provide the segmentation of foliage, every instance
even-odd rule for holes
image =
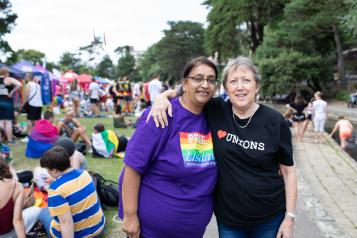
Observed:
[[[5,41],[4,36],[8,33],[10,33],[15,24],[16,18],[17,20],[17,14],[13,13],[11,8],[12,6],[10,1],[8,0],[0,0],[0,13],[1,11],[0,20],[0,51],[4,54],[9,52],[13,52],[10,46],[6,40]]]
[[[300,84],[302,79],[306,80],[307,86],[314,90],[319,90],[330,81],[332,80],[332,69],[336,61],[336,55],[342,53],[341,49],[337,50],[336,38],[341,39],[338,28],[336,16],[331,17],[333,8],[330,1],[318,0],[314,1],[302,0],[292,0],[284,10],[284,15],[281,21],[273,27],[266,28],[264,41],[257,51],[256,57],[260,63],[265,66],[262,70],[264,77],[271,77],[274,79],[264,78],[271,84],[276,84],[268,87],[265,85],[264,89],[270,92],[277,90],[284,90],[281,84],[285,79],[279,75],[274,75],[273,72],[279,72],[281,67],[285,67],[285,73],[290,74],[288,88],[296,86]],[[343,7],[336,1],[335,7],[336,13],[341,12]],[[300,68],[300,72],[297,71],[297,64]],[[296,60],[296,65],[291,64]],[[280,67],[277,62],[282,63]],[[332,29],[335,25],[335,31]]]
[[[187,61],[193,58],[204,55],[203,42],[204,44],[204,30],[201,24],[189,21],[183,21],[173,22],[168,22],[169,28],[168,30],[164,30],[164,37],[156,44],[155,49],[155,56],[158,67],[156,67],[164,77],[167,80],[177,81],[181,79],[181,73],[185,64],[187,63]]]
[[[113,78],[113,74],[114,66],[112,61],[108,55],[105,55],[103,58],[96,67],[95,71],[96,75],[97,75],[104,78]]]
[[[144,80],[145,81],[149,80],[153,74],[160,73],[161,71],[159,64],[157,62],[157,53],[158,55],[156,44],[154,44],[148,48],[144,54],[143,58],[139,61],[139,71],[141,76]]]
[[[205,36],[205,47],[210,55],[212,55],[216,52],[218,52],[220,61],[224,61],[229,58],[234,57],[238,54],[247,54],[249,49],[254,54],[259,45],[263,42],[264,36],[264,27],[267,25],[272,24],[281,17],[282,10],[287,1],[288,0],[207,0],[204,4],[210,7],[210,11],[208,15],[207,20],[209,23]]]
[[[136,67],[136,61],[134,57],[131,53],[131,52],[133,48],[127,45],[123,46],[119,46],[115,51],[119,56],[118,63],[115,69],[115,71],[114,78],[118,77],[129,76],[129,80],[132,81],[140,81],[141,79],[140,75]]]
[[[78,70],[75,70],[79,68],[79,64],[80,60],[75,54],[69,52],[64,52],[60,58],[59,63],[61,71],[65,71],[72,70],[76,71]]]
[[[346,14],[342,17],[344,26],[347,30],[349,32],[353,34],[351,35],[357,36],[357,1],[353,0],[345,0],[346,8]]]
[[[76,54],[68,52],[66,52],[60,57],[59,64],[61,71],[66,72],[64,71],[72,70],[77,73],[79,74],[84,73],[93,75],[94,73],[94,69],[89,66],[84,64],[82,61]]]
[[[351,93],[346,90],[340,90],[336,93],[335,98],[335,99],[343,101],[348,101],[350,94]]]
[[[35,65],[38,64],[42,64],[45,57],[45,54],[39,51],[32,49],[27,50],[23,49],[20,49],[14,53],[16,60],[16,62],[23,60],[29,61],[30,62]]]
[[[282,51],[275,57],[265,58],[261,58],[258,62],[262,77],[261,89],[265,95],[271,95],[275,93],[286,93],[296,88],[297,85],[305,84],[315,91],[321,89],[319,82],[323,81],[331,75],[328,69],[329,65],[325,63],[325,59],[318,55],[313,56],[304,54],[293,50],[286,51]]]

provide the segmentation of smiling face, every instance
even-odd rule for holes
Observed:
[[[259,86],[254,78],[254,74],[248,67],[244,66],[239,66],[235,69],[232,69],[228,74],[226,85],[226,90],[232,104],[234,108],[240,111],[245,111],[250,110],[254,106],[255,102],[255,97],[259,90]]]
[[[199,107],[203,107],[212,97],[214,93],[215,89],[215,84],[209,83],[210,80],[213,76],[216,80],[216,75],[214,69],[204,63],[193,68],[189,74],[188,74],[187,78],[183,80],[183,85],[184,95],[182,96],[187,104],[196,108]],[[198,80],[191,79],[197,76],[200,75],[206,78],[201,82],[196,81]]]

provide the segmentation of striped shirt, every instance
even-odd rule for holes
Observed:
[[[60,216],[70,211],[72,215],[74,226],[74,237],[95,237],[101,233],[105,224],[105,217],[99,202],[94,184],[91,177],[87,171],[81,170],[72,170],[64,174],[51,184],[48,191],[48,206],[50,213],[53,218],[51,222],[51,227],[50,232],[53,237],[61,237],[61,228],[58,216]]]

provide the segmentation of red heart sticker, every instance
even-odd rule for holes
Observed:
[[[219,138],[220,139],[226,136],[227,134],[227,132],[222,130],[219,130],[217,133],[217,134]]]

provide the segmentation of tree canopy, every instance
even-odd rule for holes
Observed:
[[[10,46],[6,40],[5,41],[4,37],[6,34],[10,33],[15,24],[15,22],[17,18],[17,14],[13,13],[11,8],[12,6],[9,0],[0,0],[0,13],[1,11],[0,20],[0,49],[3,54],[6,53],[11,52],[12,50]]]

